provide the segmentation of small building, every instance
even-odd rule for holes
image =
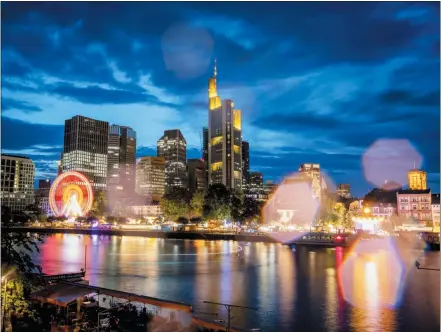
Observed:
[[[162,215],[161,205],[139,205],[137,206],[130,206],[130,208],[135,216],[150,217],[157,217],[161,215]]]
[[[432,194],[432,198],[431,207],[432,215],[433,227],[439,227],[440,225],[440,194]]]
[[[370,205],[371,211],[372,211],[372,215],[376,217],[380,217],[384,219],[385,220],[389,220],[392,216],[392,215],[396,214],[396,205],[392,203],[388,203],[376,202]]]
[[[419,223],[432,223],[432,208],[431,203],[432,197],[430,189],[416,190],[407,189],[405,190],[401,190],[397,192],[397,211],[398,215],[406,219],[413,219],[418,220]]]

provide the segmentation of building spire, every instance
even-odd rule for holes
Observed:
[[[217,74],[217,60],[215,57],[214,62],[214,77],[216,80]]]

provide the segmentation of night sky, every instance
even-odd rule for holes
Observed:
[[[37,178],[54,177],[62,148],[64,120],[78,114],[131,127],[137,131],[138,156],[155,154],[157,141],[165,129],[180,128],[188,142],[188,158],[201,157],[201,130],[208,122],[207,80],[211,76],[215,57],[218,64],[218,87],[221,97],[233,99],[237,108],[243,110],[243,139],[250,142],[251,170],[263,172],[265,179],[279,180],[305,162],[320,163],[334,183],[350,183],[356,195],[361,195],[374,186],[364,178],[362,156],[377,139],[390,138],[408,140],[417,152],[401,149],[392,140],[383,142],[390,152],[382,152],[379,171],[388,167],[387,158],[397,154],[405,169],[413,166],[416,154],[420,156],[433,192],[439,192],[440,152],[439,2],[293,3],[212,3],[146,3],[67,3],[3,3],[2,8],[2,152],[30,156],[37,165]]]

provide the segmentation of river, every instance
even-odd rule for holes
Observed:
[[[94,285],[193,304],[196,312],[225,312],[222,308],[203,303],[204,300],[256,307],[258,311],[234,309],[232,315],[234,325],[250,328],[259,328],[263,331],[384,331],[440,331],[440,275],[438,271],[420,270],[397,260],[398,254],[392,249],[384,250],[381,243],[373,243],[368,251],[360,245],[354,247],[350,254],[341,247],[329,249],[299,247],[293,250],[286,246],[268,243],[248,243],[229,241],[177,240],[124,236],[113,236],[57,234],[47,236],[39,254],[35,255],[35,261],[42,266],[43,272],[49,274],[77,272],[84,266],[84,253],[87,244],[87,279]],[[439,268],[440,252],[414,252],[423,267]],[[415,257],[401,254],[407,259]]]

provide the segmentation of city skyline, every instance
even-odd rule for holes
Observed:
[[[439,193],[439,3],[411,3],[286,3],[276,7],[277,15],[257,20],[256,14],[268,12],[267,4],[259,2],[253,12],[248,11],[244,3],[104,4],[109,15],[99,17],[103,4],[3,4],[2,101],[2,152],[26,156],[34,159],[37,169],[36,180],[56,176],[57,166],[63,143],[64,121],[76,115],[132,127],[138,134],[137,157],[156,154],[156,142],[167,129],[180,129],[188,143],[187,159],[201,158],[202,128],[208,124],[206,83],[212,72],[214,58],[218,59],[219,94],[224,99],[232,99],[243,112],[242,139],[250,142],[250,171],[263,172],[264,178],[276,181],[293,172],[303,163],[318,163],[328,174],[334,183],[350,183],[353,194],[359,197],[373,187],[363,176],[362,155],[378,138],[409,139],[423,158],[422,168],[427,172],[428,189]],[[344,28],[348,21],[357,26],[358,33],[355,41],[351,29]],[[171,45],[178,47],[182,59],[171,49]],[[294,23],[286,26],[288,18]]]

